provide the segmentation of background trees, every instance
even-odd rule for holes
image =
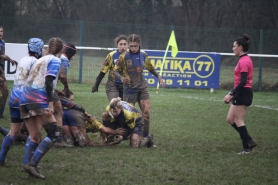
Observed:
[[[69,20],[81,20],[85,21],[115,23],[156,24],[182,26],[195,27],[231,28],[248,29],[253,29],[278,30],[278,1],[274,0],[224,0],[137,0],[51,0],[6,0],[0,2],[1,11],[0,16],[18,16],[27,18]]]

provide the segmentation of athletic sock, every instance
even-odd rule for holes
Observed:
[[[43,157],[52,146],[54,143],[52,139],[48,137],[45,137],[38,146],[36,150],[29,163],[29,165],[33,166],[37,166],[42,157]]]
[[[29,136],[26,141],[24,155],[23,164],[27,164],[29,162],[28,159],[28,150],[30,143],[30,136]]]
[[[238,128],[235,122],[234,124],[233,122],[232,127],[238,132],[239,132]],[[248,136],[248,141],[252,140],[252,138],[247,132]]]
[[[150,121],[148,120],[144,120],[143,132],[143,136],[144,138],[148,137],[149,133],[149,129]]]
[[[4,164],[6,156],[10,149],[10,148],[13,144],[15,140],[15,136],[14,138],[13,136],[9,134],[7,135],[6,135],[3,141],[1,150],[0,155],[0,162],[3,162]]]
[[[24,160],[26,160],[28,161],[26,162],[27,161],[23,161],[27,163],[23,163],[25,164],[29,163],[31,160],[31,159],[33,156],[39,144],[33,142],[29,140],[29,145],[28,147],[26,142],[27,151],[26,158],[26,159],[25,158],[25,154],[24,156]]]
[[[243,148],[246,149],[251,149],[249,148],[248,139],[248,132],[246,126],[240,126],[242,127],[238,127],[238,129],[242,142]]]

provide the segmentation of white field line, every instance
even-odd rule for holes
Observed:
[[[203,98],[192,96],[179,96],[182,98],[193,99],[211,101],[217,101],[222,102],[222,100],[217,99],[214,97],[207,98]],[[264,109],[274,110],[278,111],[278,108],[274,108],[269,106],[260,105],[256,105],[252,104],[251,107],[263,108]]]

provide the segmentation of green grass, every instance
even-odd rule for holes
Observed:
[[[158,94],[154,88],[149,88],[151,99],[151,125],[150,129],[154,136],[157,148],[150,148],[133,149],[129,147],[129,142],[125,141],[115,147],[78,147],[71,149],[65,149],[53,147],[42,159],[40,163],[42,173],[48,178],[44,181],[35,179],[31,180],[25,180],[26,174],[20,171],[20,166],[23,158],[24,144],[18,143],[12,147],[7,157],[7,168],[0,167],[0,184],[88,184],[189,184],[250,184],[254,185],[269,184],[278,184],[278,98],[277,93],[254,93],[253,105],[249,107],[245,122],[250,133],[259,143],[258,147],[254,149],[250,155],[239,155],[235,154],[241,149],[241,143],[238,133],[225,122],[229,106],[221,101],[228,91],[218,90],[211,94],[209,90],[187,89],[160,89]],[[91,85],[85,84],[69,84],[75,95],[76,102],[84,106],[87,111],[95,116],[100,118],[108,102],[103,84],[100,88],[98,93],[91,94]],[[9,121],[2,118],[0,126],[9,127]],[[9,117],[9,111],[6,106],[5,117]],[[95,133],[92,139],[97,140]],[[0,136],[0,143],[4,138]],[[9,82],[9,87],[13,86]]]

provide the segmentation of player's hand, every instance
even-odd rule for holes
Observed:
[[[11,59],[9,61],[12,65],[13,67],[15,65],[15,61]]]
[[[118,144],[123,140],[123,136],[119,135],[114,135],[116,136],[110,135],[107,137],[106,145],[111,146],[117,144]],[[110,137],[113,137],[113,139],[110,139]]]
[[[233,98],[234,97],[229,94],[227,94],[224,98],[223,100],[225,104],[229,104],[232,100]]]
[[[121,77],[121,80],[123,84],[130,84],[130,79],[126,77]]]
[[[100,132],[100,137],[101,139],[103,144],[107,142],[107,139],[108,135],[102,132]]]
[[[93,87],[92,85],[92,93],[97,92],[98,92],[98,87],[95,83]]]
[[[65,94],[70,92],[70,90],[68,86],[65,86],[63,90],[63,91]]]
[[[65,93],[59,90],[55,89],[55,90],[57,93],[59,97],[65,97]]]
[[[123,135],[124,134],[126,130],[123,128],[118,128],[114,131],[116,131],[117,135]]]
[[[163,89],[165,86],[165,84],[162,78],[160,77],[162,76],[158,76],[158,79],[161,86]]]

